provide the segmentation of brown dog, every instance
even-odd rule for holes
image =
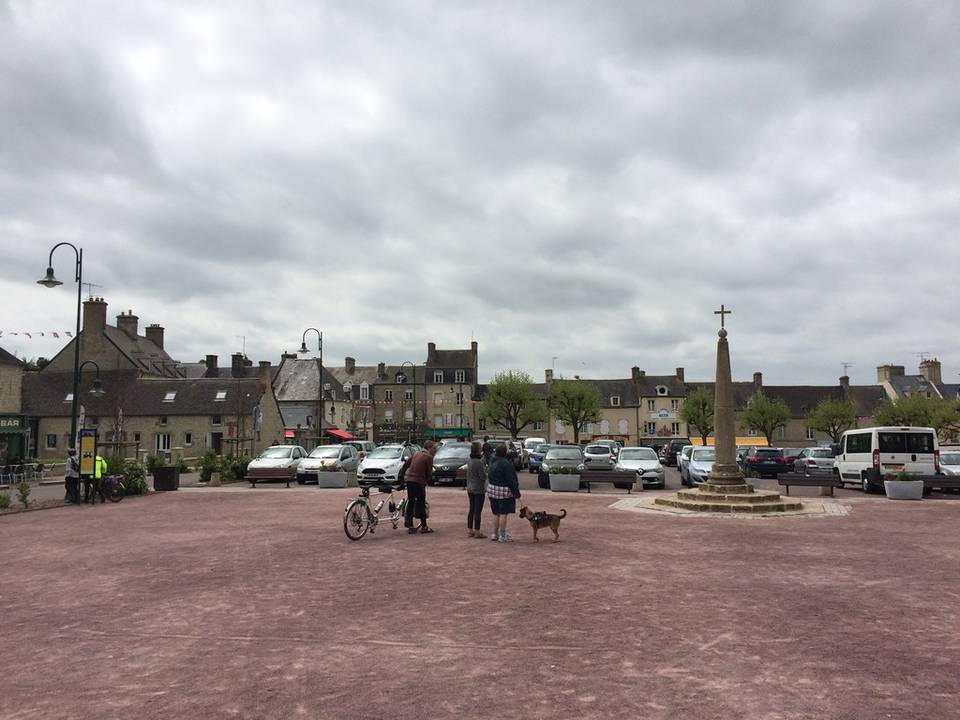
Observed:
[[[528,519],[533,530],[534,538],[535,543],[539,541],[537,536],[538,530],[545,527],[549,527],[552,531],[554,535],[554,542],[559,542],[559,527],[561,519],[567,516],[565,509],[561,509],[562,514],[558,515],[544,512],[531,512],[528,507],[522,506],[519,513],[519,517]]]

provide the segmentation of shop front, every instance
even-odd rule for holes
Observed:
[[[26,459],[28,453],[29,437],[29,426],[22,415],[0,415],[0,464],[11,464],[18,460]]]

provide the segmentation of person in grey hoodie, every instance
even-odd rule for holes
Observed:
[[[486,538],[485,534],[480,530],[481,516],[486,490],[486,474],[482,449],[482,444],[478,441],[474,441],[471,446],[470,458],[467,465],[465,487],[469,501],[469,507],[467,520],[468,532],[468,537]]]

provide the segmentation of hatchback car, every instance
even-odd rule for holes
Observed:
[[[590,444],[585,447],[583,455],[583,461],[586,468],[593,470],[608,470],[612,469],[616,461],[616,457],[609,445],[601,444]]]
[[[466,467],[470,458],[471,443],[446,443],[438,450],[434,457],[431,484],[457,484],[464,485],[466,480]]]
[[[345,445],[350,445],[356,448],[361,460],[367,454],[371,452],[376,448],[376,444],[374,442],[365,440],[350,440],[343,443]]]
[[[829,448],[803,448],[793,463],[793,472],[808,474],[812,472],[831,474],[833,470],[834,464],[834,452]]]
[[[661,458],[665,466],[677,465],[677,455],[685,445],[692,444],[689,438],[683,439],[671,439],[661,451]]]
[[[610,448],[610,449],[615,459],[618,456],[621,449],[621,444],[615,440],[609,439],[595,439],[589,444],[594,445],[605,445]]]
[[[951,447],[947,448],[941,448],[940,461],[940,467],[942,475],[954,477],[960,476],[960,449]]]
[[[690,487],[694,487],[706,482],[715,462],[715,447],[694,447],[691,453],[689,462],[687,466],[687,479],[685,484]]]
[[[584,469],[583,454],[579,447],[558,445],[550,448],[547,452],[541,464],[538,476],[538,486],[544,489],[549,489],[549,473],[554,472],[572,474],[579,473]]]
[[[757,446],[744,456],[743,463],[743,471],[748,477],[756,473],[760,478],[775,477],[779,474],[787,472],[792,468],[786,464],[782,449]]]
[[[351,445],[336,445],[318,446],[304,459],[300,463],[297,468],[297,482],[302,485],[308,482],[319,482],[319,472],[335,471],[352,472],[356,470],[359,462],[359,454],[356,448]]]
[[[659,459],[658,454],[650,447],[623,447],[620,452],[614,470],[619,471],[635,471],[644,487],[665,488],[665,470]]]
[[[405,465],[412,457],[415,451],[414,445],[389,444],[378,447],[370,453],[360,462],[357,473],[357,477],[359,485],[396,485],[402,483]]]
[[[687,468],[689,464],[690,456],[695,446],[691,445],[685,445],[677,456],[677,466],[679,471],[681,482],[682,484],[687,479],[686,476]]]
[[[549,449],[556,446],[544,442],[533,447],[528,453],[528,468],[530,473],[538,473],[539,469],[544,457]]]
[[[254,459],[248,464],[245,477],[252,483],[268,480],[278,480],[288,482],[296,476],[297,469],[302,460],[307,456],[306,450],[298,445],[274,445],[266,448]]]

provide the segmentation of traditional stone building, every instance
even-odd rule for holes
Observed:
[[[27,457],[28,434],[29,430],[21,411],[22,384],[24,372],[23,363],[12,354],[0,347],[0,464],[5,464],[19,457]]]

